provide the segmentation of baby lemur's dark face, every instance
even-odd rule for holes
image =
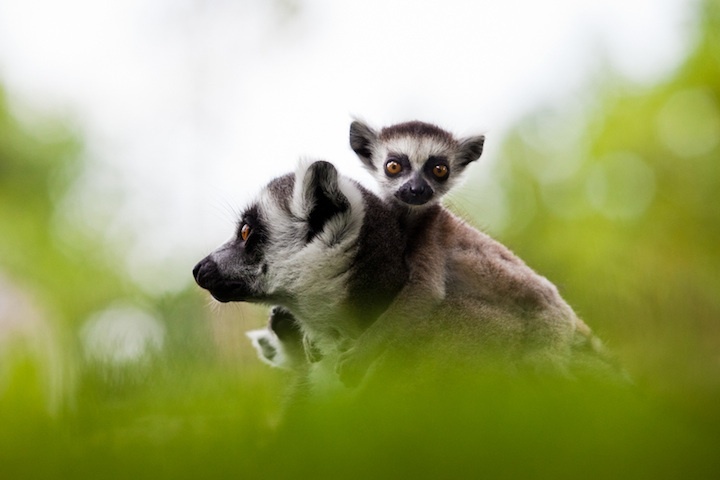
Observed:
[[[384,128],[377,132],[361,122],[354,121],[350,129],[350,145],[379,183],[384,197],[395,200],[411,208],[437,203],[458,181],[467,165],[478,158],[482,152],[484,137],[478,136],[457,140],[449,133],[433,125],[421,122],[407,122]]]

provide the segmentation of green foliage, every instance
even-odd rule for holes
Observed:
[[[637,381],[685,399],[705,398],[697,407],[718,423],[720,416],[704,408],[720,396],[720,363],[716,360],[720,341],[720,199],[720,83],[719,1],[706,2],[701,35],[695,50],[673,76],[654,88],[640,88],[614,78],[563,105],[553,105],[523,120],[504,145],[502,160],[495,167],[493,180],[503,187],[507,216],[504,224],[496,224],[496,233],[532,265],[558,283],[565,296],[594,329],[618,351]]]
[[[392,387],[369,391],[353,401],[336,397],[287,410],[278,425],[277,401],[280,379],[268,371],[253,378],[207,368],[202,375],[190,371],[182,384],[177,374],[159,375],[142,391],[105,398],[80,397],[82,413],[38,423],[38,412],[19,409],[29,416],[30,423],[5,422],[16,434],[13,438],[3,435],[2,473],[13,478],[193,478],[202,477],[325,478],[515,478],[522,477],[545,478],[712,478],[720,466],[716,452],[717,434],[678,409],[645,397],[633,388],[522,377],[502,378],[489,375],[458,375],[421,392]]]
[[[12,278],[14,282],[27,286],[43,304],[43,308],[50,310],[63,322],[77,323],[83,316],[123,292],[123,279],[116,273],[109,259],[109,253],[104,246],[92,241],[75,227],[73,248],[69,250],[59,238],[56,226],[58,204],[82,169],[81,146],[75,135],[58,120],[37,120],[31,124],[22,124],[12,116],[4,96],[0,90],[0,224],[2,231],[0,238],[0,272]]]

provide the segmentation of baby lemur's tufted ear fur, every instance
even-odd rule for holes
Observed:
[[[483,135],[479,135],[461,139],[459,143],[458,154],[458,160],[460,165],[465,166],[472,162],[477,160],[481,155],[483,150],[485,138]]]
[[[298,177],[300,181],[296,183],[294,195],[294,211],[302,218],[307,220],[309,228],[306,241],[311,240],[322,231],[328,221],[336,215],[347,212],[350,207],[350,202],[340,187],[337,170],[331,163],[324,161],[318,161],[309,165],[305,171],[298,172]]]
[[[350,129],[350,145],[353,150],[368,168],[375,171],[377,168],[372,162],[373,149],[378,139],[378,133],[373,129],[360,121],[356,120],[352,122]]]

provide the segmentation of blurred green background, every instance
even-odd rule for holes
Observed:
[[[429,393],[416,399],[374,396],[363,409],[351,408],[341,398],[282,419],[284,375],[257,362],[242,331],[264,323],[265,310],[241,305],[215,311],[198,287],[155,297],[129,280],[116,247],[62,216],[56,209],[85,167],[81,135],[66,119],[38,118],[19,120],[0,91],[0,478],[169,478],[210,476],[443,478],[447,476],[547,477],[718,478],[720,474],[720,2],[705,1],[695,47],[679,69],[654,85],[637,86],[604,69],[582,93],[551,103],[522,119],[503,141],[502,153],[489,175],[473,176],[448,204],[512,248],[532,266],[558,284],[565,297],[610,346],[637,384],[630,390],[604,385],[535,384],[476,379],[464,389]]]

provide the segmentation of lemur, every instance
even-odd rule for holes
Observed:
[[[403,256],[409,271],[409,280],[390,306],[357,342],[346,344],[347,349],[338,359],[337,370],[344,382],[352,386],[359,381],[368,367],[393,343],[396,348],[401,339],[412,341],[412,333],[425,329],[430,331],[479,329],[489,336],[493,322],[508,316],[505,325],[493,325],[500,329],[507,328],[524,318],[521,326],[515,325],[525,337],[523,355],[529,358],[533,355],[544,363],[562,368],[567,361],[570,343],[603,352],[601,344],[559,295],[554,285],[534,272],[502,245],[467,225],[439,204],[441,197],[460,180],[465,167],[481,155],[485,139],[481,135],[458,139],[436,126],[421,122],[408,122],[384,128],[379,132],[356,120],[350,127],[350,145],[370,172],[377,178],[386,202],[396,215],[408,240]],[[271,312],[269,328],[248,332],[261,358],[273,365],[289,368],[304,367],[308,358],[311,362],[320,358],[318,350],[293,325],[293,316],[279,307]],[[478,313],[478,323],[463,326],[449,325],[436,319],[438,313],[452,310],[451,301],[459,305],[471,304]],[[483,318],[490,311],[495,311],[492,323]]]
[[[415,215],[425,210],[424,206],[437,204],[443,196],[460,180],[462,172],[467,165],[480,157],[484,142],[484,135],[470,137],[457,141],[449,133],[431,124],[416,121],[399,124],[384,129],[379,133],[385,139],[393,137],[401,143],[391,145],[393,152],[380,152],[379,156],[387,159],[384,165],[375,165],[372,160],[372,148],[380,145],[378,133],[359,121],[354,121],[350,128],[350,145],[378,181],[384,197],[389,197],[386,201],[415,208],[393,208],[407,232],[413,234],[419,220]],[[279,306],[271,310],[267,329],[251,330],[247,333],[262,360],[273,366],[288,369],[302,368],[307,361],[314,362],[319,358],[319,354],[307,337],[300,336],[291,315]],[[414,286],[407,286],[406,292],[390,315],[397,315],[402,305],[411,309],[422,309],[426,303],[441,299],[442,295],[432,291],[428,297],[422,289],[431,286],[427,284],[420,284],[421,289],[413,291]],[[439,265],[414,265],[414,259],[407,258],[411,271],[420,272],[424,269],[440,269]],[[382,169],[386,174],[378,174]]]
[[[303,366],[302,375],[312,385],[319,378],[334,380],[337,367],[342,378],[359,358],[360,374],[381,355],[389,352],[404,361],[405,353],[417,355],[424,346],[442,345],[455,359],[474,358],[485,352],[501,352],[514,362],[528,358],[562,366],[575,348],[589,337],[589,332],[560,297],[552,284],[529,269],[507,249],[435,206],[422,218],[430,224],[418,224],[413,238],[402,225],[397,205],[383,201],[358,184],[340,175],[328,162],[316,162],[270,182],[242,214],[235,236],[198,263],[193,271],[196,282],[221,302],[242,301],[276,304],[286,309],[321,357],[321,361]],[[416,286],[439,296],[428,302],[414,295]],[[439,261],[441,269],[426,271],[417,266]]]
[[[504,246],[467,224],[441,205],[439,200],[461,179],[466,167],[481,156],[485,138],[481,135],[457,139],[450,133],[434,125],[416,121],[393,125],[377,131],[356,119],[350,126],[350,146],[379,184],[382,196],[396,211],[409,241],[404,255],[409,271],[409,280],[390,306],[339,360],[338,371],[345,384],[357,383],[371,363],[392,345],[420,330],[439,331],[444,329],[480,332],[481,337],[507,337],[499,343],[518,342],[521,346],[521,355],[543,366],[565,370],[573,349],[589,347],[605,355],[603,347],[587,326],[561,297],[553,284],[536,273]]]
[[[298,362],[297,369],[309,384],[336,377],[334,370],[341,346],[354,342],[389,305],[408,280],[408,270],[403,258],[406,240],[392,207],[354,181],[340,175],[332,164],[322,161],[301,163],[296,172],[276,178],[267,185],[242,213],[234,236],[199,262],[192,271],[196,282],[220,302],[243,301],[274,305],[272,332],[279,335],[287,344],[283,352],[293,362],[293,355],[303,356],[299,339],[306,336],[321,360],[314,363]],[[265,358],[272,362],[275,354],[272,344]]]

